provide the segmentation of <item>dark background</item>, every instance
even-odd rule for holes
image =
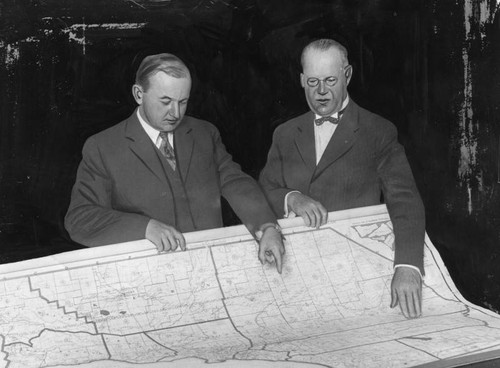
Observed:
[[[455,283],[466,298],[498,312],[500,308],[500,194],[499,190],[500,52],[500,11],[495,0],[373,0],[369,1],[229,0],[0,0],[0,263],[12,262],[79,248],[68,237],[62,225],[85,138],[126,118],[136,108],[130,91],[135,71],[143,56],[151,53],[170,52],[180,56],[192,70],[194,86],[187,113],[213,122],[220,130],[228,150],[247,172],[256,177],[263,166],[275,127],[290,118],[306,111],[307,106],[299,81],[299,56],[303,46],[314,39],[322,37],[336,38],[347,46],[355,74],[349,88],[351,97],[360,105],[389,119],[397,126],[426,207],[428,234],[443,258]],[[224,214],[227,226],[238,222],[233,213],[226,208]]]

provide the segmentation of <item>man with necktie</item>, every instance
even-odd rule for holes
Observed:
[[[300,77],[310,111],[283,124],[276,129],[266,164],[260,176],[260,182],[275,212],[282,217],[287,217],[291,214],[301,216],[307,226],[318,227],[327,222],[327,212],[379,204],[382,193],[393,225],[395,237],[395,268],[391,287],[392,295],[391,308],[399,304],[404,317],[413,318],[421,316],[421,298],[423,267],[423,250],[425,231],[425,212],[403,148],[397,141],[397,130],[391,122],[360,107],[348,96],[347,88],[354,70],[348,62],[347,51],[338,41],[322,39],[311,43],[304,48],[301,58],[303,71]]]
[[[139,66],[132,92],[138,107],[129,118],[114,126],[89,138],[84,145],[69,208],[65,218],[65,226],[74,241],[90,247],[148,238],[161,251],[173,251],[179,247],[184,250],[186,246],[183,232],[222,227],[221,195],[225,197],[237,215],[259,242],[259,259],[263,262],[275,263],[280,273],[284,248],[276,217],[256,181],[244,173],[226,151],[216,127],[207,122],[185,115],[191,87],[191,75],[185,64],[176,56],[165,53],[146,57]]]

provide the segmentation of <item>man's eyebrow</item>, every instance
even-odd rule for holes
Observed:
[[[165,95],[158,98],[161,100],[166,100],[175,101],[175,99],[167,95]],[[189,100],[189,96],[188,96],[186,97],[185,97],[179,100],[180,101],[182,101]]]

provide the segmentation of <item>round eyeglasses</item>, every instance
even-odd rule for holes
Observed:
[[[320,83],[321,82],[325,83],[327,86],[332,87],[336,84],[338,80],[336,77],[332,76],[322,79],[317,78],[313,77],[307,78],[306,82],[309,87],[317,87]]]
[[[327,86],[331,87],[335,86],[338,81],[338,77],[334,76],[330,76],[323,79],[321,79],[314,77],[308,77],[306,80],[307,85],[310,87],[317,87],[320,83],[321,82],[325,83]],[[350,77],[351,65],[345,65],[347,66],[341,68],[340,70],[344,73],[346,78],[348,79]]]

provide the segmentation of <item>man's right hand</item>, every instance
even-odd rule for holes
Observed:
[[[324,206],[320,203],[298,192],[292,192],[288,197],[288,209],[293,212],[297,215],[302,217],[304,221],[306,226],[319,228],[322,225],[326,224],[328,215],[328,213]]]
[[[186,245],[184,237],[178,230],[173,227],[153,219],[151,219],[148,224],[146,230],[146,238],[155,244],[159,252],[163,251],[167,252],[176,250],[179,245],[183,252],[186,248]]]
[[[282,235],[280,231],[272,227],[268,227],[270,228],[265,229],[259,242],[259,248],[258,257],[262,264],[267,263],[271,264],[276,263],[276,267],[279,274],[281,274],[282,270],[282,261],[285,251]]]

